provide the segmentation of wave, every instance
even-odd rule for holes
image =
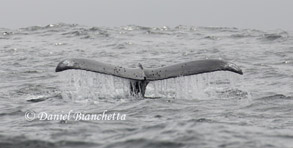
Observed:
[[[134,139],[128,139],[120,142],[116,142],[108,145],[104,147],[109,147],[113,148],[117,147],[122,148],[139,147],[152,147],[169,148],[176,148],[184,146],[185,144],[178,142],[167,140],[166,141],[162,140],[149,139],[143,138],[138,138]]]
[[[260,37],[266,32],[254,29],[244,29],[242,30],[238,30],[240,31],[236,32],[231,35],[229,35],[233,38],[238,39],[247,38]]]
[[[281,112],[285,115],[286,112],[291,113],[292,111],[293,101],[293,97],[291,96],[286,96],[281,94],[277,94],[275,95],[267,96],[255,99],[247,106],[244,108],[251,111],[262,112],[268,112],[266,113],[273,112]]]
[[[270,101],[276,101],[280,100],[278,101],[284,100],[293,101],[293,97],[289,96],[286,96],[282,94],[275,94],[277,95],[273,95],[260,98],[256,99],[256,100],[263,101],[267,101],[265,102]]]
[[[267,41],[286,41],[289,37],[289,33],[285,31],[279,31],[275,32],[269,33],[264,33],[260,39],[260,40]]]
[[[85,147],[89,148],[93,147],[105,147],[105,148],[109,147],[113,148],[117,147],[121,148],[138,147],[154,147],[171,148],[175,148],[184,146],[185,144],[178,142],[166,140],[166,141],[162,140],[158,140],[152,139],[154,140],[143,138],[129,139],[121,141],[115,142],[111,142],[107,144],[103,144],[91,142],[81,141],[60,140],[55,142],[50,140],[50,141],[34,139],[29,139],[23,136],[11,137],[13,136],[6,136],[0,135],[0,147],[3,148],[56,148],[67,148],[69,147],[74,148]]]
[[[80,28],[74,29],[71,31],[64,33],[61,34],[64,35],[68,37],[75,37],[75,36],[84,38],[85,39],[100,37],[109,37],[110,35],[111,34],[107,31],[101,28],[97,27],[94,27],[90,28]]]
[[[197,28],[203,30],[211,31],[215,32],[213,31],[228,32],[237,32],[240,30],[238,28],[234,27],[224,27],[210,26],[206,27],[202,26],[201,27],[197,27]]]
[[[32,26],[21,28],[19,29],[22,31],[32,31],[47,30],[53,29],[64,28],[73,28],[78,26],[80,25],[74,24],[58,23],[56,24],[49,24],[45,26]]]
[[[3,148],[52,148],[73,147],[71,148],[80,147],[96,147],[101,145],[97,143],[95,143],[82,141],[78,141],[62,140],[54,142],[55,141],[50,141],[35,139],[30,139],[26,137],[22,136],[8,136],[0,135],[0,147]]]

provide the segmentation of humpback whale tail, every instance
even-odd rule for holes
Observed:
[[[92,60],[84,59],[67,59],[60,62],[57,66],[55,71],[58,72],[70,69],[76,69],[83,70],[115,76],[128,79],[130,80],[130,90],[132,95],[140,95],[144,98],[146,87],[150,81],[154,81],[178,77],[182,76],[186,76],[217,71],[230,71],[239,74],[243,74],[242,70],[237,66],[235,64],[226,62],[221,60],[212,60],[214,59],[193,61],[176,64],[168,66],[157,68],[144,69],[140,63],[138,69],[125,68],[120,66],[116,66]]]

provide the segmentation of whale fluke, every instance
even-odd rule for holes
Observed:
[[[186,62],[172,65],[154,69],[148,69],[144,70],[147,80],[153,81],[151,80],[159,80],[177,77],[180,76],[184,76],[193,75],[211,72],[218,71],[229,71],[237,73],[242,75],[243,73],[241,69],[237,66],[235,64],[226,62],[221,60],[216,60],[210,59],[212,60],[202,60]]]
[[[62,61],[57,65],[57,66],[55,71],[58,72],[71,69],[76,69],[89,71],[94,72],[111,75],[128,79],[139,80],[144,80],[144,72],[140,69],[136,69],[124,68],[120,66],[116,66],[109,64],[96,61],[92,60],[84,59],[67,59]]]
[[[126,68],[119,66],[115,66],[110,64],[99,62],[93,60],[81,59],[67,59],[60,62],[57,66],[55,71],[58,72],[70,69],[76,69],[90,71],[105,74],[111,75],[123,78],[130,79],[130,90],[133,95],[139,95],[144,96],[146,87],[149,82],[152,81],[178,77],[182,76],[186,76],[199,74],[217,71],[230,71],[239,74],[243,74],[242,70],[237,66],[235,64],[226,62],[221,60],[216,60],[212,59],[192,61],[172,65],[159,68],[151,68],[145,69],[140,63],[137,69]]]

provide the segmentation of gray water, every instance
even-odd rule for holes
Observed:
[[[0,28],[0,56],[1,60],[0,75],[0,147],[37,147],[126,147],[198,147],[202,148],[215,147],[241,148],[246,147],[293,148],[293,43],[292,32],[283,30],[276,30],[266,31],[262,30],[216,27],[178,26],[173,28],[165,27],[145,27],[132,25],[119,27],[92,27],[73,24],[53,24],[46,26],[35,26],[22,28],[15,30]],[[153,68],[188,61],[204,59],[220,59],[235,63],[242,68],[244,75],[239,75],[229,72],[217,72],[154,82],[148,85],[146,94],[148,98],[133,97],[129,95],[128,80],[96,73],[74,70],[55,73],[55,68],[60,61],[67,58],[85,58],[136,69],[139,62],[146,68]],[[108,114],[115,113],[126,116],[123,120],[72,120],[49,119],[43,120],[36,118],[29,122],[25,116],[29,112],[37,114],[41,113],[54,114],[83,113],[87,115],[96,114],[102,114],[105,110]]]

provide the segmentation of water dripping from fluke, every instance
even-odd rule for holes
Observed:
[[[212,73],[208,73],[196,75],[172,78],[156,81],[152,81],[147,85],[144,99],[145,98],[148,99],[169,98],[176,99],[207,99],[216,98],[220,99],[225,98],[242,97],[244,96],[239,96],[240,92],[244,92],[239,89],[239,81],[241,81],[239,76],[233,73],[225,72],[214,72]],[[131,94],[130,87],[130,80],[114,76],[91,72],[87,71],[77,70],[69,70],[61,73],[60,76],[62,81],[61,86],[62,92],[62,98],[67,99],[78,101],[95,101],[113,99],[143,99],[140,95],[134,96],[136,95]]]

